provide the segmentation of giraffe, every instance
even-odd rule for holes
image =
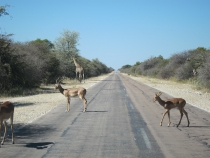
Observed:
[[[72,58],[76,67],[76,80],[78,77],[78,79],[80,82],[80,84],[82,80],[82,76],[85,83],[84,76],[84,71],[83,67],[78,64],[74,57]],[[77,77],[77,74],[80,76]]]

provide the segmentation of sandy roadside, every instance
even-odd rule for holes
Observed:
[[[42,116],[61,104],[66,102],[65,98],[58,90],[54,90],[54,85],[50,85],[45,88],[51,89],[51,93],[46,93],[21,97],[8,97],[6,98],[0,97],[1,102],[9,100],[10,101],[15,104],[14,123],[15,124],[27,124],[32,122],[38,118]],[[84,82],[86,83],[78,83],[74,85],[71,85],[67,83],[64,84],[66,85],[62,85],[63,88],[78,87],[83,87],[87,89],[105,78],[111,74],[106,74],[108,75],[102,75],[98,77],[94,77],[89,79]]]
[[[164,80],[151,78],[143,77],[138,77],[130,76],[126,74],[124,74],[122,75],[128,76],[133,79],[145,84],[153,88],[157,89],[157,92],[160,91],[168,94],[174,97],[179,98],[184,98],[187,102],[188,103],[194,106],[204,110],[210,112],[210,93],[198,91],[199,90],[194,89],[192,85],[188,84],[184,84],[171,81]]]

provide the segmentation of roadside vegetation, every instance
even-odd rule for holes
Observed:
[[[204,89],[208,91],[210,91],[210,50],[203,47],[199,47],[196,49],[194,49],[174,54],[168,59],[164,59],[161,55],[157,57],[152,57],[142,62],[136,62],[136,64],[132,65],[125,65],[120,68],[119,71],[126,74],[136,76],[143,76],[161,79],[177,81],[178,82],[186,82],[191,84],[195,86],[198,90]]]
[[[9,34],[0,32],[0,95],[18,95],[28,91],[35,90],[45,83],[45,85],[54,83],[58,77],[63,77],[71,79],[75,79],[75,66],[71,57],[75,57],[78,63],[84,68],[85,74],[85,78],[95,77],[103,74],[107,74],[113,71],[114,68],[108,67],[96,58],[91,60],[85,58],[81,56],[79,51],[77,47],[79,42],[79,33],[75,31],[70,31],[66,29],[61,34],[57,39],[53,42],[47,39],[42,39],[38,38],[34,40],[30,41],[23,42],[13,41],[12,34]],[[0,6],[0,16],[8,16],[7,7],[8,9],[9,5]]]

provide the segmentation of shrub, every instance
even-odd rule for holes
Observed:
[[[168,79],[174,75],[173,71],[173,67],[172,69],[170,64],[168,64],[160,70],[158,74],[159,77],[164,79]]]
[[[171,66],[171,68],[175,69],[181,66],[182,65],[184,65],[186,61],[189,56],[189,53],[187,52],[182,52],[184,53],[179,53],[175,54],[170,57],[169,63]]]
[[[179,80],[185,80],[190,78],[193,77],[192,69],[190,65],[188,64],[186,64],[182,66],[177,69],[176,69],[175,73],[175,77]]]
[[[207,88],[210,88],[210,56],[208,56],[205,63],[203,67],[198,70],[198,75],[199,73],[198,78],[198,79],[202,84],[203,85]]]

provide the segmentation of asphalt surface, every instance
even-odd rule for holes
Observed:
[[[115,73],[95,85],[87,90],[86,98],[88,102],[87,107],[87,112],[83,114],[83,104],[79,98],[71,98],[71,112],[65,112],[65,101],[60,105],[47,114],[30,124],[15,130],[15,144],[11,144],[10,134],[0,150],[0,157],[7,158],[26,158],[30,157],[41,158],[56,158],[60,157],[85,158],[146,158],[181,157],[209,158],[210,154],[210,114],[187,104],[185,109],[188,113],[191,124],[187,127],[187,120],[184,115],[182,121],[178,129],[176,126],[180,117],[179,111],[175,110],[171,110],[171,126],[167,127],[168,119],[166,115],[161,128],[159,125],[162,114],[164,110],[158,103],[154,103],[152,99],[154,95],[158,91],[154,89],[120,74]],[[166,94],[162,94],[163,99],[171,97]]]

